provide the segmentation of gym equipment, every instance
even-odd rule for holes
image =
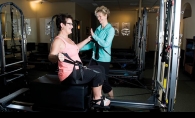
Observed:
[[[35,68],[40,69],[48,70],[49,69],[51,64],[48,59],[49,49],[49,43],[39,43],[35,44],[34,42],[27,42],[27,51],[30,51],[30,53],[28,53],[28,63],[29,65],[33,65]]]
[[[40,77],[31,83],[30,88],[34,103],[33,108],[33,110],[38,111],[48,111],[53,109],[57,111],[57,110],[70,111],[74,111],[85,112],[89,109],[89,105],[88,102],[90,99],[90,93],[91,95],[90,88],[89,89],[87,85],[78,85],[72,86],[74,85],[68,86],[61,85],[57,75],[50,75],[48,74],[41,77]]]
[[[181,4],[181,0],[169,0],[165,2],[165,1],[161,0],[160,3],[160,15],[157,20],[157,24],[159,20],[159,28],[157,27],[160,30],[157,30],[158,34],[158,44],[157,42],[158,51],[156,51],[157,56],[155,56],[155,58],[157,57],[157,65],[155,65],[154,69],[158,71],[156,72],[155,70],[153,75],[156,77],[153,77],[154,83],[153,81],[154,85],[153,91],[154,89],[153,95],[157,94],[156,95],[153,100],[154,105],[155,107],[155,103],[158,106],[156,103],[159,103],[159,107],[163,111],[165,111],[170,112],[174,110],[174,106],[176,98],[176,93],[178,76],[179,62],[179,61],[181,38],[179,35],[180,17]],[[128,102],[124,104],[124,106],[129,104],[132,105],[137,105],[136,103],[130,104],[132,103]],[[166,11],[166,16],[164,12],[164,11]],[[122,102],[121,100],[121,103],[124,103],[124,101]],[[120,102],[116,102],[119,104],[120,104]],[[116,103],[114,100],[113,103]],[[148,108],[150,105],[146,107]]]
[[[21,59],[17,60],[14,62],[12,62],[8,63],[5,57],[4,40],[4,36],[1,34],[0,40],[0,53],[1,67],[0,82],[2,85],[6,85],[10,82],[19,78],[25,78],[27,74],[26,70],[27,66],[26,61],[27,63],[26,54],[26,32],[24,30],[24,18],[23,13],[20,8],[13,3],[12,2],[8,2],[0,5],[0,9],[1,11],[3,7],[10,6],[11,18],[11,20],[13,20],[13,10],[14,8],[19,12],[20,16],[20,23],[21,35],[20,39],[21,45],[20,44],[21,52]],[[13,29],[13,23],[12,21],[11,27],[11,38],[14,43],[15,34],[14,33],[15,31]],[[1,29],[2,27],[2,23],[0,23],[0,34],[1,32],[2,33]],[[18,66],[16,65],[21,65],[16,69],[14,66]],[[14,47],[16,46],[15,44]],[[7,68],[10,67],[9,69]],[[14,67],[14,68],[10,68],[13,67]]]
[[[55,29],[56,30],[54,26],[56,26],[54,24],[54,20],[57,16],[58,15],[54,15],[53,17],[52,15],[52,18],[50,22],[51,22],[50,25],[51,23],[50,29],[51,27],[50,32],[50,38],[51,36],[50,42],[53,42],[55,35],[54,37],[55,33]],[[56,32],[56,34],[57,34],[57,33]]]
[[[181,37],[179,36],[179,32],[181,8],[181,1],[172,1],[168,0],[166,5],[165,8],[166,9],[165,22],[162,22],[160,19],[159,28],[159,43],[163,43],[165,45],[159,46],[160,49],[158,53],[159,57],[158,59],[158,63],[160,68],[157,69],[157,75],[158,75],[156,79],[156,86],[161,86],[162,88],[162,100],[167,107],[168,112],[169,111],[172,111],[174,107],[176,97],[176,93],[178,76],[179,63],[180,57],[180,53]],[[164,15],[162,10],[160,10],[160,14],[162,14],[160,17],[164,18],[162,15]],[[161,79],[160,75],[160,72],[165,72]],[[164,43],[163,40],[163,35],[162,33],[163,29],[165,33],[164,38]],[[165,23],[165,27],[162,26],[163,23]]]
[[[36,49],[35,47],[37,46],[37,51],[35,52],[30,53],[29,56],[29,60],[31,55],[32,57],[32,54],[34,59],[35,57],[37,61],[40,62],[44,60],[44,61],[47,60],[48,60],[49,48],[49,44],[47,43],[38,43],[36,46],[35,43],[27,43],[27,49],[31,48],[31,51]],[[32,61],[31,63],[33,63]],[[29,47],[30,46],[32,47]]]
[[[17,17],[19,16],[17,9],[16,9],[12,6],[8,7],[4,7],[4,13],[3,11],[4,16],[1,16],[2,21],[3,25],[2,29],[2,33],[5,32],[3,36],[3,37],[5,41],[5,54],[8,55],[13,54],[14,57],[16,57],[16,53],[21,53],[21,47],[20,34],[21,30],[20,23],[19,21],[21,20]],[[19,42],[19,44],[17,44],[16,40],[20,41]],[[6,11],[10,11],[11,12],[6,12]],[[10,43],[10,47],[9,45]]]
[[[130,49],[121,49],[113,48],[111,49],[112,55],[112,57],[114,57],[122,59],[131,59],[135,57],[135,53],[133,49],[129,48]]]
[[[112,69],[112,67],[109,71],[109,76],[112,77],[117,77],[129,79],[134,79],[141,80],[142,78],[142,73],[145,69],[145,62],[146,40],[147,21],[147,9],[145,8],[143,9],[142,18],[139,18],[136,26],[135,45],[135,57],[132,59],[118,59],[112,58],[112,63],[114,62],[119,64],[120,66],[122,62],[126,64],[122,67],[121,65],[121,70]],[[127,66],[129,65],[127,64],[133,64],[137,66],[133,69],[126,71],[128,70],[124,68]]]

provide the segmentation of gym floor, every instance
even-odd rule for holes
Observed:
[[[154,61],[154,53],[150,53],[152,54],[146,54],[145,69],[143,72],[143,77],[142,81],[132,80],[131,79],[128,83],[117,81],[114,80],[116,79],[110,78],[109,79],[110,82],[113,87],[115,99],[126,100],[134,101],[139,103],[139,101],[147,101],[151,96],[151,92],[149,89],[151,89],[152,85],[152,81]],[[184,72],[182,66],[179,70],[179,78],[177,86],[176,99],[174,106],[174,110],[171,112],[195,112],[195,101],[194,103],[195,97],[195,82],[190,76],[185,73]],[[29,70],[28,79],[31,80],[35,79],[48,73],[48,70],[43,68],[39,68],[41,67],[39,66]],[[110,108],[110,112],[147,112],[150,110],[146,109],[130,108],[119,107],[115,107],[111,109]],[[145,87],[144,89],[143,87],[144,85]],[[45,66],[40,66],[42,67],[44,67]],[[146,89],[147,86],[148,89]]]

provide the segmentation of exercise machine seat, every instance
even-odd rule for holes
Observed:
[[[90,96],[91,93],[89,88],[88,85],[72,85],[64,86],[66,85],[61,85],[59,79],[58,80],[58,75],[53,75],[47,74],[43,76],[42,76],[37,79],[36,79],[30,83],[30,88],[32,95],[34,104],[33,107],[34,110],[45,111],[43,110],[50,111],[48,110],[67,111],[85,111],[88,109],[89,105]]]

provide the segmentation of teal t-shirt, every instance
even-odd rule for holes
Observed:
[[[94,33],[93,37],[96,42],[100,45],[99,50],[99,60],[95,59],[95,51],[96,49],[95,44],[94,42],[90,42],[81,48],[80,51],[83,51],[92,49],[93,51],[92,58],[97,61],[104,62],[110,62],[111,60],[111,49],[113,38],[114,40],[115,31],[111,24],[109,23],[105,26],[107,27],[101,28],[101,25],[97,27]],[[102,49],[104,48],[105,50]],[[107,52],[104,51],[106,50]]]

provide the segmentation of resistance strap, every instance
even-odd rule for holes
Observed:
[[[69,57],[70,56],[66,53],[61,53],[65,56],[70,60],[64,59],[64,62],[71,63],[69,64],[74,64],[74,66],[79,66],[80,74],[81,74],[81,78],[83,81],[83,73],[84,75],[83,68],[84,67],[83,64],[79,61],[77,60],[75,61]],[[73,71],[74,71],[74,70],[73,69]]]
[[[92,38],[91,42],[94,42],[95,44],[96,49],[95,52],[95,59],[99,59],[99,49],[100,45],[96,42],[98,41],[96,41]],[[103,49],[104,49],[104,48],[103,47]]]
[[[92,38],[91,42],[94,42],[96,47],[95,58],[98,59],[99,59],[99,49],[100,45],[96,42],[98,41],[96,41]],[[123,66],[112,57],[111,54],[106,51],[105,48],[102,47],[102,48],[107,54],[111,56],[112,59],[116,62],[125,70],[126,70],[125,66]],[[91,59],[89,65],[90,65],[92,58]]]
[[[71,59],[67,53],[61,53],[65,56],[70,60],[64,59],[64,63],[65,62],[76,65],[77,66],[79,66],[79,69],[82,74],[82,79],[83,77],[83,69],[86,69],[91,70],[96,73],[101,73],[97,71],[89,68],[85,66],[83,66],[83,64],[79,61],[78,60],[74,61],[75,60]]]

